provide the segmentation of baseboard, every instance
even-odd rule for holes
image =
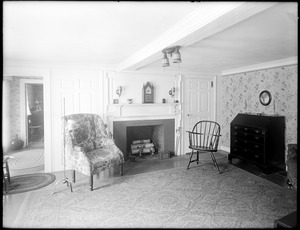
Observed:
[[[220,146],[220,150],[222,150],[226,152],[226,154],[229,154],[230,152],[230,147],[222,146]]]

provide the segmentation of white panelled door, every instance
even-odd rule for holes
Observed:
[[[198,121],[203,120],[215,120],[215,89],[214,91],[215,83],[215,77],[207,78],[188,78],[188,76],[185,80],[184,107],[184,128],[183,132],[184,138],[184,154],[191,151],[188,147],[189,143],[188,137],[188,133],[185,131],[191,131],[193,127]]]
[[[104,111],[101,111],[100,94],[101,91],[99,81],[99,72],[87,71],[83,73],[79,71],[75,73],[71,73],[66,71],[58,71],[53,78],[52,99],[53,117],[52,138],[53,142],[52,153],[52,171],[58,171],[63,170],[63,129],[62,116],[77,113],[93,113],[100,114]]]

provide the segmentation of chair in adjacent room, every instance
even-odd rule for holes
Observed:
[[[90,177],[90,190],[93,191],[93,175],[98,174],[102,171],[116,164],[120,165],[120,175],[123,176],[123,170],[124,156],[120,149],[116,146],[112,137],[107,130],[107,127],[100,116],[95,114],[71,114],[63,117],[64,127],[64,138],[66,165],[67,169],[72,169],[72,179],[75,183],[75,170]]]
[[[189,136],[189,147],[192,151],[192,152],[190,156],[187,168],[188,170],[192,162],[197,162],[198,165],[199,163],[199,154],[207,152],[211,152],[211,157],[214,165],[217,169],[220,174],[220,171],[217,162],[215,158],[214,153],[218,151],[218,146],[220,134],[220,125],[213,121],[203,120],[196,123],[193,128],[192,131],[187,131]],[[196,154],[196,159],[193,159],[194,154]]]
[[[5,192],[7,192],[8,185],[11,181],[10,180],[10,173],[9,169],[8,160],[13,158],[15,157],[5,155],[4,157],[3,155],[3,187]]]
[[[28,116],[28,127],[29,141],[31,141],[35,139],[39,139],[43,138],[44,123],[43,118],[43,111],[33,111],[31,115]]]

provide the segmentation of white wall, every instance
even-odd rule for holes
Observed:
[[[66,101],[66,112],[90,112],[97,113],[105,117],[109,105],[117,95],[115,94],[116,86],[120,85],[124,86],[124,93],[120,99],[120,103],[127,103],[127,98],[133,98],[134,103],[142,103],[142,85],[148,81],[152,82],[155,86],[155,102],[161,103],[162,98],[166,98],[168,103],[173,100],[168,93],[173,86],[178,87],[178,82],[176,77],[171,74],[153,74],[133,73],[107,72],[99,68],[69,66],[65,68],[61,67],[26,65],[10,65],[4,65],[4,76],[42,77],[44,86],[44,122],[45,120],[44,129],[45,133],[44,136],[45,172],[59,171],[63,169],[62,153],[63,149],[61,143],[62,139],[61,122],[57,122],[62,114],[62,95],[72,98],[72,105]],[[95,96],[78,97],[73,93],[77,90],[74,84],[85,86],[89,84],[87,80],[94,83],[90,85]],[[82,109],[76,107],[76,103],[83,105]],[[93,107],[89,107],[85,106],[92,103]],[[81,88],[77,93],[83,92]]]
[[[178,78],[173,74],[155,74],[132,72],[133,73],[127,72],[111,72],[107,74],[109,91],[108,95],[107,95],[109,99],[119,99],[119,103],[123,103],[128,104],[127,99],[132,98],[134,103],[142,103],[142,89],[144,84],[149,81],[154,85],[154,103],[162,103],[162,99],[165,98],[167,103],[173,103],[174,99],[169,95],[169,91],[172,87],[176,87],[177,93],[179,89],[178,82]],[[118,96],[115,91],[120,84],[123,88],[123,92],[120,98]],[[108,101],[109,105],[113,101]],[[175,95],[178,96],[178,93]]]

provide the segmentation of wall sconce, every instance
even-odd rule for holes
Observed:
[[[116,92],[116,94],[120,97],[122,94],[122,86],[118,86]]]
[[[180,63],[181,61],[181,55],[179,51],[180,46],[172,46],[174,47],[169,47],[162,50],[163,56],[164,54],[162,61],[162,67],[166,67],[170,66],[168,57],[167,56],[168,53],[172,58],[172,53],[173,55],[173,63]]]
[[[169,96],[170,94],[172,98],[174,98],[175,92],[175,87],[172,87],[169,91]]]

